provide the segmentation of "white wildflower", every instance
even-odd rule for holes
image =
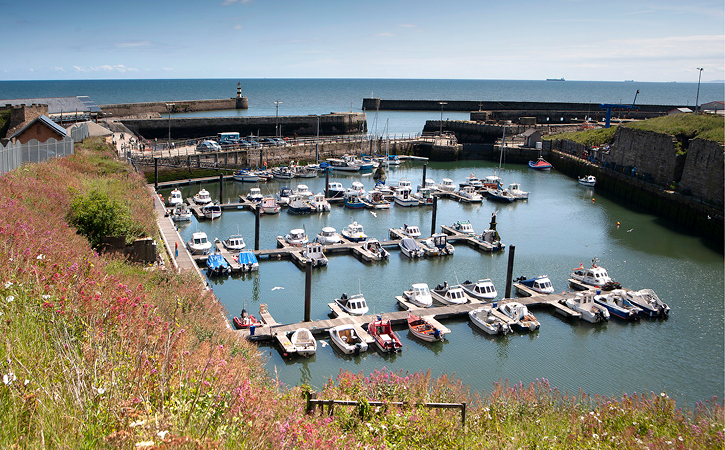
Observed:
[[[678,436],[678,440],[682,442],[683,441],[683,437],[682,436]]]
[[[41,254],[39,254],[36,258],[37,260],[41,260],[45,259],[45,255]]]
[[[47,300],[51,298],[51,295],[45,294],[40,297],[44,300]]]
[[[161,440],[165,439],[165,436],[170,432],[165,430],[163,431],[159,431],[157,434],[157,435]]]
[[[105,393],[105,389],[101,387],[97,388],[97,391],[98,395],[103,395]]]
[[[4,285],[4,286],[6,289],[12,286],[14,284],[10,281],[7,281]]]
[[[15,297],[11,295],[6,298],[6,301],[9,303],[14,301],[15,299]]]
[[[5,385],[9,385],[16,381],[17,379],[16,375],[12,372],[7,373],[9,374],[4,374],[3,377],[3,382]]]
[[[592,437],[596,440],[599,439],[599,435],[597,433],[593,433]]]
[[[153,448],[155,444],[154,441],[140,441],[142,442],[138,442],[135,444],[135,448],[139,449],[148,448]]]
[[[131,428],[135,427],[140,426],[145,424],[145,420],[141,420],[133,422],[130,425]]]
[[[24,386],[27,386],[30,382],[30,380],[29,379],[25,379],[24,382]]]

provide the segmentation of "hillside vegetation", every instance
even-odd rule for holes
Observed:
[[[545,136],[541,139],[552,140],[567,140],[589,146],[599,146],[610,143],[614,136],[617,127],[614,126],[607,129],[605,128],[591,129],[574,132],[569,132]]]
[[[68,222],[75,205],[84,205],[86,210],[113,205],[134,220],[133,232],[156,236],[152,206],[156,197],[146,189],[144,180],[116,160],[100,141],[88,141],[70,157],[23,167],[0,178],[0,375],[0,448],[121,449],[165,448],[316,449],[364,448],[368,449],[423,448],[558,449],[723,448],[723,402],[716,397],[697,404],[693,410],[679,408],[665,393],[640,394],[611,399],[561,392],[544,379],[525,384],[494,383],[491,392],[473,394],[454,376],[431,377],[429,373],[392,373],[384,369],[368,374],[342,371],[317,393],[319,399],[357,400],[356,406],[337,406],[334,411],[306,413],[306,387],[285,388],[265,372],[260,351],[228,328],[223,309],[194,273],[175,273],[162,267],[146,268],[94,252],[89,240]],[[457,411],[420,408],[421,402],[467,402],[466,427]],[[369,405],[371,400],[408,402],[406,407]]]

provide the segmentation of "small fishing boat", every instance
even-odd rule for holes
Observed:
[[[313,267],[325,266],[328,262],[328,258],[324,254],[322,245],[316,242],[309,242],[305,245],[305,249],[302,256],[308,261],[312,262]]]
[[[581,262],[579,268],[574,268],[570,278],[584,284],[600,288],[603,290],[621,289],[621,285],[613,280],[608,274],[605,268],[597,266],[598,258],[594,258],[592,261],[592,266],[593,267],[586,269]]]
[[[335,302],[342,310],[344,312],[351,315],[364,315],[368,313],[369,309],[362,293],[356,294],[349,297],[346,293],[343,293],[340,298],[336,298]]]
[[[482,181],[483,187],[487,189],[500,189],[502,186],[502,179],[498,175],[494,174],[495,175],[490,175],[485,177]]]
[[[505,250],[505,244],[501,243],[500,237],[498,233],[495,229],[490,228],[483,231],[480,236],[475,236],[479,241],[487,243],[492,247],[492,250],[501,251]]]
[[[295,171],[288,167],[280,167],[278,168],[272,169],[272,171],[274,178],[281,179],[293,179],[295,176]]]
[[[418,199],[412,196],[410,187],[398,187],[393,195],[394,202],[400,206],[407,207],[418,206]]]
[[[475,237],[476,235],[475,231],[474,231],[470,221],[456,221],[452,226],[453,229],[459,233],[469,235],[467,236]]]
[[[420,230],[418,226],[405,224],[400,228],[396,230],[402,233],[402,234],[412,238],[417,238],[421,236],[421,234]]]
[[[264,214],[277,214],[281,208],[274,197],[264,197],[260,202],[258,206],[260,208],[260,212]]]
[[[361,338],[355,330],[355,327],[351,324],[345,324],[336,326],[329,329],[330,341],[341,351],[346,354],[359,354],[368,350],[368,344],[363,340]]]
[[[363,243],[362,246],[362,250],[368,252],[372,259],[376,261],[382,260],[388,258],[390,254],[380,243],[377,239],[368,237]]]
[[[343,183],[338,182],[334,182],[330,181],[328,185],[328,198],[340,198],[344,197],[345,189],[342,184]]]
[[[534,331],[540,328],[540,324],[533,314],[529,312],[526,306],[518,302],[510,302],[499,304],[498,307],[499,311],[510,319],[514,321],[511,325],[519,331]]]
[[[507,322],[494,314],[491,306],[489,305],[469,311],[469,317],[472,323],[477,327],[487,333],[493,335],[501,334],[504,335],[512,331],[511,330]]]
[[[366,203],[363,200],[360,194],[356,193],[352,193],[346,192],[344,199],[344,203],[345,207],[352,209],[362,209],[366,207]]]
[[[309,200],[309,204],[313,212],[329,212],[331,209],[330,203],[326,200],[323,193],[317,193],[313,195],[312,200]]]
[[[276,199],[279,205],[283,206],[287,206],[289,202],[289,198],[292,194],[292,189],[288,187],[282,187],[277,195],[277,199]]]
[[[363,226],[359,224],[355,221],[353,222],[343,229],[341,233],[344,238],[353,242],[359,242],[363,241],[367,239],[367,235],[364,233]]]
[[[616,289],[607,294],[601,294],[601,291],[597,290],[597,295],[594,296],[594,300],[597,304],[601,305],[607,309],[611,315],[623,320],[630,320],[635,321],[640,319],[641,308],[638,307],[631,303],[626,297],[625,291],[621,289]]]
[[[202,188],[198,193],[194,195],[193,199],[195,203],[203,205],[213,202],[210,196],[210,194],[207,190]]]
[[[259,187],[254,187],[249,189],[249,191],[246,197],[247,199],[248,200],[254,203],[259,203],[264,197]]]
[[[596,185],[597,181],[596,177],[592,175],[588,175],[583,177],[578,178],[578,183],[584,186],[590,187],[594,187]]]
[[[432,297],[428,285],[425,283],[417,283],[412,285],[412,289],[403,292],[403,296],[405,300],[415,305],[423,308],[427,308],[432,306]]]
[[[317,349],[317,342],[309,329],[302,327],[294,331],[289,339],[296,353],[305,357],[309,357],[315,354]]]
[[[497,296],[497,292],[493,283],[490,279],[481,279],[474,283],[468,280],[467,280],[461,285],[465,292],[470,296],[480,300],[489,301],[495,299]]]
[[[293,190],[293,194],[299,195],[300,196],[306,200],[311,200],[314,194],[313,192],[309,190],[308,186],[304,184],[298,184],[296,188],[296,189]]]
[[[416,198],[421,206],[432,206],[435,200],[432,189],[427,187],[422,187],[424,188],[420,188],[416,194],[412,194],[413,197]]]
[[[191,210],[183,203],[180,203],[175,205],[175,206],[169,213],[171,220],[175,222],[190,221],[193,214]]]
[[[500,188],[494,189],[490,188],[486,188],[488,199],[500,202],[508,203],[516,201],[516,197],[512,195],[509,191]]]
[[[470,185],[460,187],[462,188],[457,192],[460,201],[471,203],[478,203],[483,201],[483,196],[477,192],[475,187]]]
[[[216,249],[211,253],[209,254],[206,261],[207,271],[207,275],[211,277],[212,276],[227,275],[231,272],[231,267],[218,249]]]
[[[256,182],[260,181],[260,176],[256,172],[246,169],[241,169],[234,172],[232,178],[237,181],[246,182]]]
[[[305,214],[312,214],[313,210],[308,200],[304,197],[293,193],[289,198],[287,213],[300,215]]]
[[[208,253],[211,248],[212,244],[208,239],[206,232],[193,232],[191,240],[186,243],[192,255],[197,254],[204,254]]]
[[[298,178],[316,178],[318,173],[316,169],[312,167],[300,166],[299,166],[295,168],[295,176]]]
[[[253,326],[259,326],[262,324],[255,317],[247,312],[246,309],[242,309],[240,316],[236,316],[232,319],[234,324],[237,329],[247,329]]]
[[[407,257],[412,258],[419,258],[424,256],[424,251],[422,247],[412,238],[405,237],[398,244],[401,250]]]
[[[452,255],[455,250],[454,246],[448,242],[448,236],[443,233],[437,233],[426,239],[420,241],[420,244],[423,249],[426,256],[439,256]]]
[[[443,178],[441,182],[441,183],[436,186],[439,190],[450,193],[451,192],[455,191],[456,187],[453,181],[449,178]]]
[[[304,229],[292,229],[284,238],[287,243],[292,246],[303,246],[308,243],[308,238]]]
[[[323,245],[332,245],[341,243],[341,236],[337,233],[335,228],[331,227],[323,227],[320,233],[316,235],[315,241]]]
[[[507,191],[514,197],[518,200],[524,200],[528,199],[529,195],[529,192],[521,190],[520,185],[519,183],[511,183],[506,190]]]
[[[652,289],[643,289],[638,291],[627,291],[625,294],[628,301],[641,309],[640,315],[644,317],[661,317],[668,318],[670,311],[670,307],[660,299]]]
[[[201,210],[205,218],[212,220],[221,217],[222,213],[222,210],[220,205],[216,203],[211,203],[213,204],[208,204],[202,207]]]
[[[575,297],[566,299],[564,303],[569,308],[581,314],[581,319],[591,323],[597,323],[610,320],[610,313],[606,308],[594,302],[594,294],[590,292],[579,292]]]
[[[442,284],[440,284],[435,288],[431,290],[432,298],[442,304],[447,305],[466,304],[469,300],[464,291],[460,285],[449,286],[447,280]]]
[[[441,330],[434,325],[424,317],[417,316],[409,312],[407,318],[408,328],[413,335],[413,336],[426,342],[443,341],[447,330]]]
[[[357,172],[361,170],[360,166],[352,162],[341,159],[333,158],[328,158],[327,161],[329,168],[334,171]]]
[[[371,209],[390,209],[390,203],[386,200],[382,191],[376,189],[368,192],[365,196],[361,198],[362,202],[364,203],[366,208]]]
[[[384,353],[394,353],[400,351],[402,348],[402,344],[398,336],[392,329],[391,323],[388,319],[384,319],[379,315],[367,325],[367,331],[373,338],[380,351]]]
[[[258,271],[259,267],[258,261],[255,255],[252,251],[241,251],[239,254],[234,256],[235,261],[241,266],[241,270],[244,272]]]
[[[178,204],[183,204],[183,200],[181,192],[178,188],[174,188],[171,192],[168,199],[168,205],[172,207],[174,207]]]
[[[548,162],[543,159],[543,157],[539,156],[537,160],[538,161],[529,161],[528,164],[530,168],[537,170],[543,171],[547,171],[551,169],[552,165]]]
[[[243,238],[241,234],[235,234],[222,241],[223,246],[228,250],[232,252],[237,252],[243,250],[246,246]]]
[[[554,292],[554,289],[552,285],[550,280],[547,275],[542,275],[534,278],[528,279],[524,276],[517,279],[515,281],[523,285],[536,292],[544,294],[550,294]]]

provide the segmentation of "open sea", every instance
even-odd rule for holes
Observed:
[[[516,182],[531,193],[528,202],[463,204],[448,200],[439,200],[438,225],[468,219],[479,232],[487,227],[492,212],[498,211],[498,229],[505,244],[515,246],[514,277],[547,274],[558,292],[569,290],[566,281],[573,268],[597,257],[612,277],[630,289],[652,288],[673,309],[669,319],[626,323],[615,320],[596,325],[565,319],[547,310],[533,310],[542,327],[534,333],[490,337],[476,330],[463,318],[443,322],[452,332],[443,343],[423,344],[409,335],[407,329],[397,329],[405,346],[400,354],[387,357],[372,350],[358,357],[343,356],[329,345],[328,338],[311,360],[285,356],[274,346],[260,345],[269,374],[290,385],[306,383],[318,388],[342,370],[368,373],[381,368],[404,372],[431,371],[433,375],[454,374],[475,391],[489,390],[499,380],[528,383],[542,377],[563,391],[612,396],[642,392],[666,392],[684,406],[725,394],[725,294],[723,249],[668,222],[625,205],[558,172],[542,173],[504,162],[500,173],[505,184]],[[694,106],[698,83],[576,82],[473,80],[389,80],[214,79],[197,80],[0,81],[0,99],[89,95],[97,104],[205,99],[235,97],[238,80],[250,104],[250,110],[204,113],[208,115],[235,114],[257,116],[276,114],[274,101],[281,101],[279,115],[319,114],[340,111],[359,111],[364,97],[397,99],[550,101],[630,104],[639,89],[637,103]],[[327,267],[313,270],[312,320],[328,317],[327,303],[344,293],[364,293],[373,312],[395,311],[395,298],[414,283],[425,282],[432,286],[440,283],[491,278],[502,296],[504,292],[508,254],[482,254],[464,245],[457,245],[455,255],[436,259],[410,260],[394,249],[389,261],[370,264],[342,254],[331,256]],[[289,323],[303,320],[304,273],[289,260],[261,260],[259,272],[208,281],[232,318],[245,306],[254,314],[263,302],[278,322]],[[329,213],[295,217],[286,212],[262,218],[261,248],[275,247],[275,237],[304,226],[311,238],[325,225],[340,230],[354,219],[363,225],[368,235],[385,240],[389,228],[414,223],[427,235],[431,226],[430,209],[393,207],[376,215],[335,205]],[[246,211],[226,211],[220,219],[179,225],[184,241],[196,230],[205,231],[212,240],[241,232],[250,247],[254,245],[254,215]],[[389,134],[420,133],[426,120],[440,118],[440,111],[368,113],[368,130],[381,133],[387,123]],[[494,173],[499,164],[485,161],[429,162],[426,173],[437,182],[446,177],[460,183],[472,171],[480,178]],[[391,183],[405,176],[414,184],[421,183],[423,162],[407,162],[387,175]],[[700,87],[700,103],[723,99],[723,84],[703,83]],[[246,193],[254,185],[228,181],[224,187],[224,203]],[[194,195],[203,185],[218,200],[219,183],[182,187],[184,198]],[[370,176],[333,175],[347,187],[357,178],[370,190],[374,183]],[[324,177],[291,181],[291,186],[304,182],[314,192],[324,189]],[[260,185],[263,193],[276,193],[283,184],[275,181]],[[468,119],[468,113],[444,113],[444,118]]]

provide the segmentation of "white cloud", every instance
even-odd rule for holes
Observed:
[[[222,2],[222,6],[227,6],[232,5],[236,3],[246,4],[251,2],[253,0],[225,0]]]
[[[120,42],[115,44],[114,46],[118,48],[128,48],[147,47],[151,45],[151,41],[127,41],[125,42]]]
[[[383,32],[375,34],[375,36],[382,37],[394,37],[395,35],[395,34],[387,32]]]
[[[105,65],[95,66],[86,68],[86,67],[77,66],[73,66],[73,69],[79,72],[96,72],[100,71],[107,72],[118,72],[122,73],[129,72],[136,72],[140,71],[136,68],[127,67],[123,65],[109,65]]]
[[[416,28],[416,26],[412,24],[399,24],[396,26],[400,27],[407,28]]]
[[[55,71],[62,72],[64,71],[63,67],[53,67],[54,72]]]
[[[239,30],[243,29],[243,26],[241,24],[237,24],[233,26],[235,30]]]

